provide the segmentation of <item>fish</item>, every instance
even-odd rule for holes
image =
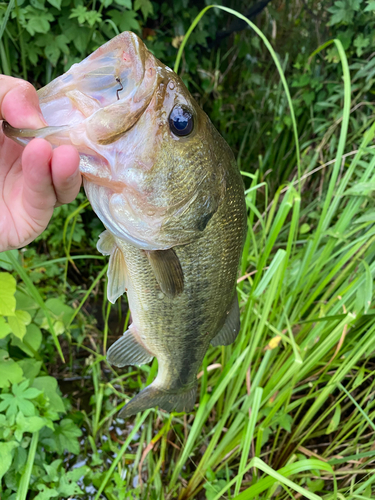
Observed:
[[[78,149],[85,192],[95,212],[106,228],[100,236],[97,247],[102,254],[109,256],[108,273],[108,300],[113,303],[126,292],[131,315],[131,324],[122,336],[107,351],[107,361],[118,367],[147,364],[157,357],[159,371],[154,381],[131,399],[122,409],[119,416],[125,418],[155,406],[168,412],[191,412],[195,406],[197,390],[197,375],[209,346],[225,346],[234,342],[240,330],[240,312],[236,289],[238,269],[246,233],[247,217],[243,181],[231,149],[192,96],[179,76],[157,59],[134,33],[125,31],[106,43],[82,61],[38,91],[41,110],[48,126],[41,129],[16,129],[3,121],[3,132],[24,146],[34,137],[43,137],[54,147],[64,144],[72,144]]]

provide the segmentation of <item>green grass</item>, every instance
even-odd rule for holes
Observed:
[[[79,376],[92,376],[85,383],[92,396],[89,409],[79,409],[85,436],[79,458],[68,458],[71,465],[83,457],[92,471],[84,477],[82,489],[95,486],[91,498],[112,500],[121,498],[156,499],[260,500],[300,498],[333,500],[373,498],[375,493],[374,459],[375,409],[375,321],[373,280],[375,272],[375,150],[370,147],[375,133],[375,123],[368,123],[362,133],[348,141],[350,130],[352,86],[348,64],[340,42],[335,40],[343,72],[342,104],[343,110],[337,149],[332,154],[326,146],[326,136],[315,147],[322,155],[314,155],[305,172],[296,167],[299,176],[277,190],[272,200],[268,200],[271,181],[263,180],[259,172],[244,174],[251,184],[246,193],[248,212],[248,231],[238,285],[242,327],[236,342],[227,348],[210,348],[204,361],[199,382],[199,400],[192,414],[170,414],[152,409],[125,423],[115,417],[128,399],[155,378],[157,364],[117,371],[106,363],[104,354],[110,338],[115,339],[109,324],[111,308],[103,303],[103,332],[88,328],[90,319],[85,309],[98,285],[104,286],[105,266],[75,303],[75,310],[66,326],[71,356],[76,346],[87,351],[87,363],[78,367],[71,362],[68,367]],[[68,217],[64,229],[64,258],[55,260],[63,263],[66,290],[69,265],[83,266],[78,255],[71,256],[74,225],[82,205]],[[62,355],[60,344],[44,301],[28,276],[32,269],[22,268],[17,259],[9,256],[25,288],[45,312],[56,347]],[[78,318],[86,318],[86,342],[72,342],[71,332]],[[31,474],[31,461],[22,479],[22,499]],[[289,96],[282,68],[278,62],[278,71]],[[293,127],[298,139],[297,123],[292,112]],[[301,148],[301,158],[306,154],[310,143]],[[269,46],[275,62],[278,57]],[[35,444],[29,455],[35,454]],[[313,173],[318,166],[327,165]]]

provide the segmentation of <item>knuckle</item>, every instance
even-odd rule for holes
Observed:
[[[18,84],[18,88],[23,94],[28,95],[32,94],[36,94],[36,91],[32,84],[26,81],[22,80],[20,80],[20,81]]]

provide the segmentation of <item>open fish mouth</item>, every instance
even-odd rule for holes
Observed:
[[[4,134],[24,146],[34,137],[44,138],[54,147],[65,144],[75,145],[81,157],[80,166],[86,194],[94,210],[107,229],[116,237],[143,250],[164,250],[189,243],[200,237],[206,225],[216,211],[224,193],[226,183],[221,159],[216,156],[217,133],[207,117],[194,100],[179,77],[169,68],[155,58],[140,39],[132,32],[124,32],[105,44],[81,62],[72,66],[68,71],[38,91],[41,110],[48,126],[37,130],[15,128],[3,121]]]
[[[42,113],[49,126],[38,130],[26,129],[15,129],[4,121],[3,130],[5,135],[24,145],[35,137],[47,138],[52,145],[69,144],[84,145],[82,153],[87,153],[90,149],[95,151],[95,146],[111,144],[134,125],[148,106],[161,79],[161,68],[155,64],[156,60],[136,35],[130,32],[125,32],[106,43],[81,62],[72,66],[69,71],[54,80],[38,92]]]

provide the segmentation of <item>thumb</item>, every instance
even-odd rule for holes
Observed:
[[[47,125],[43,117],[39,104],[38,96],[33,86],[24,80],[0,75],[0,120],[7,120],[13,127],[20,128],[41,128]]]

